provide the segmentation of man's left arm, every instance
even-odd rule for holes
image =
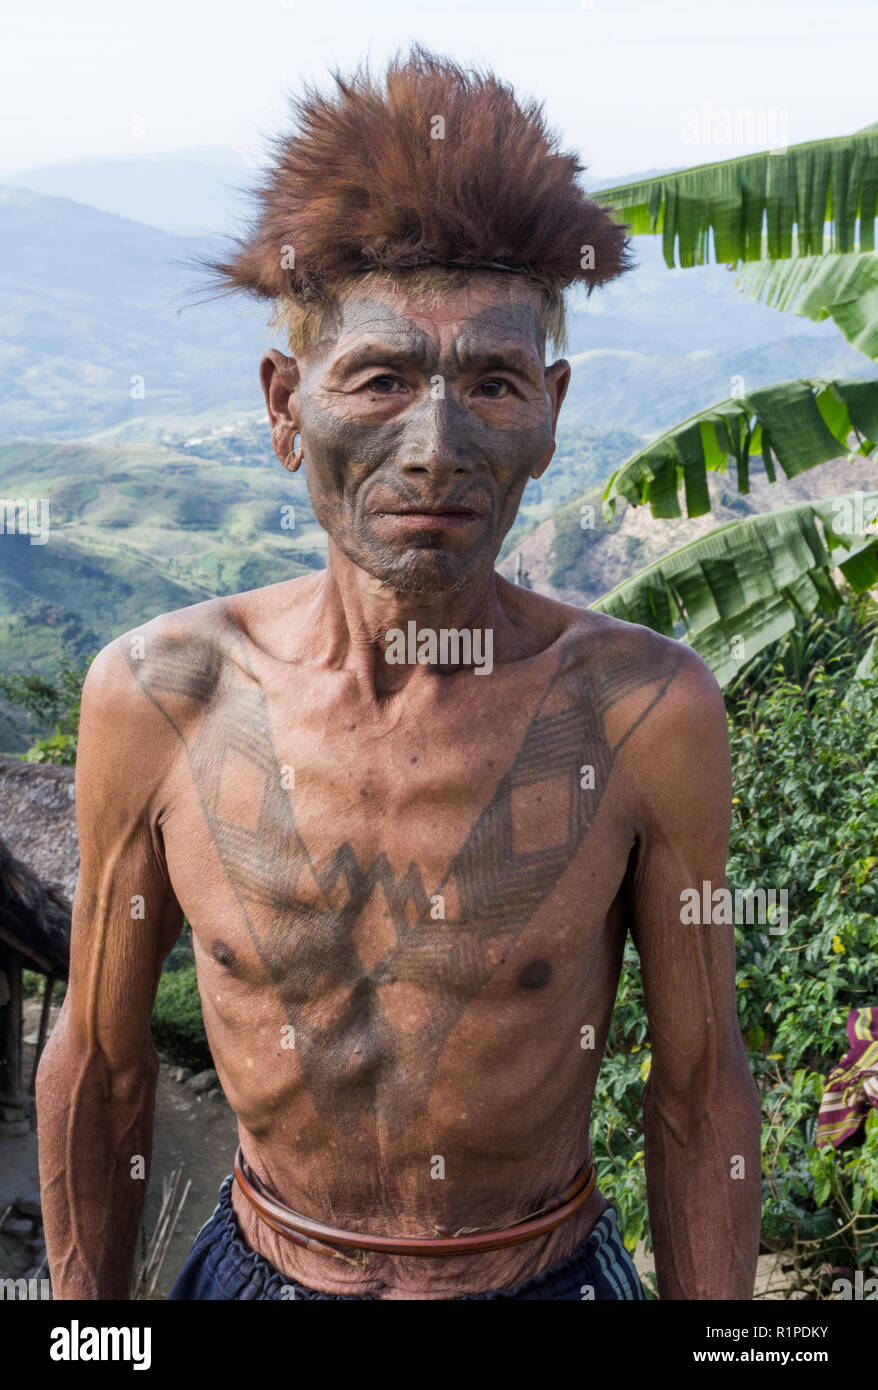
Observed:
[[[706,663],[688,651],[676,676],[628,749],[637,790],[638,845],[627,883],[632,938],[640,955],[651,1044],[651,1066],[643,1101],[647,1194],[659,1294],[663,1300],[752,1299],[759,1243],[761,1210],[760,1102],[744,1051],[736,1012],[734,927],[721,912],[722,921],[691,921],[692,889],[701,903],[726,886],[725,870],[731,814],[731,776],[726,715],[722,694]]]

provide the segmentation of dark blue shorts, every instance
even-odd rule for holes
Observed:
[[[172,1300],[274,1300],[326,1299],[344,1301],[377,1301],[357,1295],[329,1294],[307,1288],[283,1276],[263,1256],[246,1246],[231,1203],[231,1174],[222,1183],[217,1208],[198,1234],[191,1251],[168,1297]],[[568,1259],[512,1288],[462,1296],[454,1301],[497,1299],[575,1301],[588,1300],[644,1300],[644,1293],[635,1266],[619,1235],[616,1209],[611,1205],[606,1208],[589,1235]]]

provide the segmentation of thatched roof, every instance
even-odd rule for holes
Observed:
[[[0,757],[0,933],[5,941],[19,949],[29,965],[66,979],[69,959],[70,907],[75,887],[79,859],[74,804],[74,776],[71,768],[25,763],[10,757]]]
[[[69,961],[70,917],[70,904],[60,891],[43,883],[36,874],[12,855],[6,843],[0,837],[0,939],[20,952],[27,966],[61,978],[67,978]]]
[[[73,768],[23,762],[15,758],[0,755],[0,833],[12,854],[48,885],[56,885],[68,900],[72,901],[79,864],[79,856],[74,803],[74,775]]]

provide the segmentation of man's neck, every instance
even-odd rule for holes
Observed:
[[[398,591],[359,568],[330,542],[328,563],[321,587],[314,593],[312,618],[317,647],[330,665],[353,671],[364,690],[370,690],[376,702],[387,700],[407,686],[412,679],[430,678],[428,665],[410,659],[417,649],[418,634],[463,631],[474,636],[480,660],[484,660],[485,642],[489,642],[493,661],[514,660],[533,644],[522,631],[520,619],[511,615],[503,604],[494,567],[476,570],[465,585],[451,592],[416,594]],[[388,659],[396,633],[403,635],[407,660]],[[395,647],[400,652],[400,638],[395,638]]]

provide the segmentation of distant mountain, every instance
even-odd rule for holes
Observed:
[[[7,438],[45,436],[74,438],[136,418],[214,409],[252,408],[262,398],[256,370],[267,342],[266,313],[247,303],[223,301],[195,306],[189,302],[197,278],[185,263],[191,252],[206,249],[207,241],[184,238],[73,202],[2,185],[0,191],[0,436]]]
[[[238,190],[251,188],[258,172],[232,149],[202,147],[173,153],[126,157],[85,158],[26,170],[7,176],[6,184],[55,198],[63,198],[179,235],[188,236],[226,234],[247,211],[246,200]]]
[[[735,275],[724,266],[714,264],[684,269],[668,269],[663,260],[660,238],[644,237],[632,238],[635,267],[588,297],[576,293],[570,301],[574,312],[569,351],[574,353],[595,348],[632,350],[663,355],[704,350],[719,351],[750,348],[788,339],[845,343],[832,321],[817,324],[801,315],[782,313],[744,295],[734,287]]]
[[[679,172],[680,165],[668,168],[653,168],[638,172],[626,173],[602,179],[593,179],[587,171],[582,180],[583,187],[589,192],[596,192],[606,189],[650,179],[656,179],[670,173]]]
[[[262,172],[236,151],[225,147],[195,147],[171,152],[143,155],[84,157],[0,175],[2,182],[50,197],[65,198],[182,236],[227,235],[253,210],[247,196]],[[584,186],[593,191],[670,172],[656,169],[594,181],[586,172]]]
[[[614,428],[640,434],[645,439],[681,423],[697,411],[731,396],[737,378],[747,391],[787,379],[823,376],[876,378],[878,365],[870,362],[841,341],[794,338],[759,346],[722,352],[698,351],[668,355],[630,351],[595,351],[574,356],[572,384],[561,413],[564,430],[585,424],[600,430]]]
[[[273,339],[266,328],[268,309],[242,297],[197,304],[194,297],[205,282],[192,267],[192,255],[220,245],[214,240],[182,237],[72,201],[0,184],[0,437],[74,439],[146,420],[213,412],[216,424],[262,405],[257,362]],[[625,429],[639,435],[667,426],[729,392],[729,377],[738,373],[754,383],[823,371],[870,375],[875,368],[846,345],[831,321],[819,324],[754,303],[737,293],[724,266],[668,272],[655,241],[642,237],[636,241],[638,267],[570,313],[570,346],[575,376],[561,418],[563,428]]]

